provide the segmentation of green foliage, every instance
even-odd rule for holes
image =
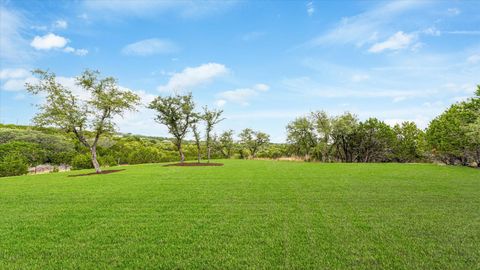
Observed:
[[[253,131],[252,129],[246,128],[239,134],[240,142],[239,142],[241,147],[239,151],[240,151],[242,158],[245,158],[249,156],[256,157],[257,152],[262,150],[266,146],[267,146],[270,141],[269,135],[265,133],[258,131]]]
[[[11,152],[7,153],[3,152],[4,153],[0,153],[0,177],[13,176],[22,175],[28,173],[28,162],[26,158],[24,156],[20,154],[15,152]]]
[[[480,145],[478,141],[475,137],[475,124],[480,116],[480,98],[476,97],[466,101],[454,104],[446,111],[431,122],[426,133],[427,140],[435,156],[447,164],[458,164],[467,165],[471,163],[480,163]],[[474,138],[471,137],[473,134]]]
[[[12,141],[11,142],[0,144],[0,157],[7,156],[21,156],[25,161],[28,165],[33,166],[46,162],[46,153],[38,144],[26,142]]]
[[[315,133],[315,128],[313,123],[306,117],[299,117],[287,125],[287,141],[291,146],[292,150],[295,155],[301,156],[305,156],[306,159],[309,159],[312,152],[317,145],[317,137]]]
[[[185,158],[182,148],[182,141],[187,133],[192,124],[198,121],[198,114],[194,112],[195,106],[191,92],[187,95],[178,95],[167,97],[157,96],[147,107],[157,112],[155,119],[158,123],[165,125],[173,136],[175,140],[174,142],[179,152],[181,161],[183,162]]]
[[[128,157],[128,163],[131,164],[151,163],[155,163],[162,162],[164,157],[160,151],[156,148],[152,147],[142,147],[132,152]]]
[[[37,76],[39,80],[34,83],[27,83],[26,86],[28,91],[33,94],[45,93],[45,102],[38,106],[40,111],[34,118],[34,122],[39,126],[50,126],[57,127],[67,132],[73,133],[81,144],[90,149],[92,156],[92,162],[97,171],[100,172],[100,168],[96,158],[96,150],[97,144],[101,135],[107,133],[114,131],[113,117],[120,116],[126,111],[134,110],[135,106],[139,104],[140,97],[136,94],[128,90],[124,90],[117,86],[117,81],[112,77],[100,78],[100,73],[96,71],[85,70],[81,75],[76,78],[77,83],[89,96],[88,100],[81,99],[74,94],[71,89],[57,82],[55,73],[40,70],[36,70],[32,73]],[[93,141],[88,141],[86,129],[90,129],[93,133]]]
[[[82,169],[86,169],[93,168],[93,164],[92,164],[90,155],[86,154],[78,154],[74,156],[71,163],[72,169],[77,170]]]

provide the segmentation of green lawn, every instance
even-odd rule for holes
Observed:
[[[66,177],[81,171],[43,175],[0,178],[0,269],[120,268],[241,269],[249,268],[324,269],[354,268],[437,269],[480,269],[480,170],[423,164],[330,164],[231,160],[222,167],[166,167],[156,164],[121,167],[124,171],[112,174],[81,177]]]

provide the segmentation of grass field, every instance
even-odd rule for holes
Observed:
[[[0,269],[125,268],[236,269],[240,268],[333,269],[343,268],[448,269],[480,269],[480,170],[423,164],[320,164],[287,162],[230,160],[222,167],[166,167],[156,164],[121,167],[124,171],[111,174],[80,177],[66,177],[84,171],[20,177],[0,178]]]

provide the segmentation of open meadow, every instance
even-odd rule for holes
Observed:
[[[8,177],[0,179],[0,269],[6,269],[164,268],[171,269],[235,269],[257,268],[314,269],[364,268],[401,269],[480,269],[480,169],[422,164],[333,164],[243,160],[221,160],[225,165],[221,167],[166,167],[156,164],[113,167],[122,171],[110,174],[73,177],[67,176],[93,171],[89,170],[31,176]]]

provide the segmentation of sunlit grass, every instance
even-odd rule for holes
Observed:
[[[124,171],[111,174],[80,177],[66,177],[86,171],[4,178],[0,178],[0,269],[26,268],[30,269],[71,268],[173,268],[208,269],[255,268],[336,269],[341,268],[478,269],[480,265],[480,171],[475,169],[419,164],[326,164],[290,162],[227,160],[224,167],[166,167],[156,164],[121,167]]]

